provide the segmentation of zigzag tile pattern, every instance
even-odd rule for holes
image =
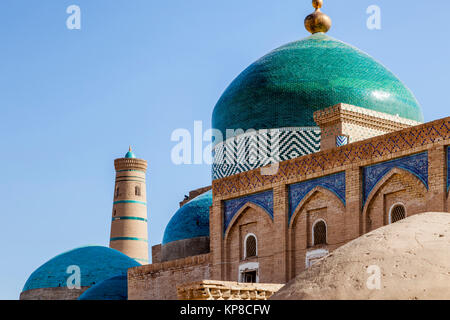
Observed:
[[[400,168],[409,171],[422,181],[428,189],[428,152],[425,152],[413,155],[369,166],[363,168],[363,207],[368,197],[378,182],[390,171],[394,168]]]
[[[227,177],[222,179],[213,181],[213,191],[214,197],[229,197],[239,192],[250,192],[254,189],[268,187],[273,183],[296,179],[300,180],[312,174],[319,174],[327,170],[337,169],[343,166],[354,164],[365,161],[373,161],[397,153],[400,158],[402,152],[407,152],[412,149],[443,141],[450,139],[450,117],[442,119],[382,136],[350,144],[342,147],[316,153],[281,162],[277,174],[265,176],[261,175],[261,170],[254,170]]]
[[[336,139],[336,147],[340,147],[344,145],[347,145],[348,144],[348,140],[349,140],[347,136],[337,136]]]
[[[302,182],[295,184],[289,186],[289,223],[296,209],[300,203],[310,191],[319,186],[327,189],[332,192],[343,202],[344,206],[346,205],[346,181],[345,172],[341,172],[336,174],[322,177],[315,179]]]
[[[230,200],[224,202],[224,211],[225,209],[224,218],[224,233],[225,233],[230,223],[238,211],[246,204],[250,202],[259,206],[265,210],[269,216],[273,219],[273,192],[272,190],[264,192]]]
[[[214,148],[213,180],[219,179],[263,167],[270,164],[288,160],[320,151],[320,129],[312,127],[302,129],[298,128],[262,130],[257,131],[252,134],[244,134],[230,139]]]

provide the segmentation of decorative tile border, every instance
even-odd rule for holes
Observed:
[[[381,163],[363,168],[363,207],[368,197],[378,182],[389,172],[394,168],[400,168],[409,171],[422,181],[428,189],[428,151],[423,153],[417,154]]]
[[[296,179],[300,180],[312,174],[319,174],[327,170],[337,169],[344,166],[359,163],[365,161],[375,161],[378,159],[389,156],[394,153],[405,152],[412,149],[450,139],[450,117],[431,122],[418,126],[409,128],[382,136],[350,144],[342,147],[320,152],[281,162],[277,174],[265,176],[261,175],[261,170],[258,169],[242,173],[221,179],[213,181],[213,193],[214,197],[231,197],[240,192],[250,192],[256,189],[260,189],[265,187],[270,188],[272,184],[285,181],[292,179]]]
[[[336,147],[340,147],[348,144],[349,142],[349,137],[347,136],[337,136],[336,139]]]
[[[287,128],[260,130],[239,135],[229,139],[215,146],[213,152],[214,163],[212,169],[213,180],[219,179],[262,167],[275,162],[277,163],[320,151],[320,129],[317,127],[302,127],[300,128]]]
[[[119,217],[114,217],[113,216],[112,221],[127,220],[135,220],[140,221],[147,222],[149,221],[145,218],[139,217],[126,216],[123,216]]]
[[[131,237],[114,237],[109,239],[111,240],[109,241],[137,241],[148,242],[148,239],[143,238]]]
[[[304,198],[310,191],[319,186],[329,190],[333,193],[343,202],[344,206],[346,205],[346,181],[345,172],[340,172],[340,173],[302,182],[295,184],[289,186],[289,223],[297,207]]]
[[[271,190],[265,192],[225,201],[224,204],[224,233],[225,233],[229,225],[236,214],[243,206],[249,202],[259,206],[263,208],[273,220],[273,191]]]
[[[113,204],[116,205],[114,204],[129,203],[133,203],[138,204],[147,205],[146,202],[139,201],[133,200],[121,200],[117,201],[114,201]]]

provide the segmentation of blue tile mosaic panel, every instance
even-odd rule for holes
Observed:
[[[265,210],[269,216],[273,219],[273,191],[271,190],[265,192],[234,199],[225,201],[224,206],[225,213],[224,214],[224,234],[227,229],[230,223],[236,214],[243,206],[249,202],[259,206]]]
[[[417,154],[381,163],[363,168],[363,207],[368,197],[378,182],[390,171],[395,168],[400,168],[408,171],[413,174],[424,183],[424,184],[428,189],[428,151],[423,153]]]
[[[348,136],[337,136],[336,139],[336,147],[340,147],[348,144],[349,138],[348,140]]]
[[[214,162],[212,167],[213,171],[212,179],[215,180],[241,173],[265,166],[275,162],[277,163],[320,151],[320,138],[321,136],[319,127],[313,127],[303,128],[288,128],[280,129],[260,130],[250,134],[241,135],[227,140],[215,146],[213,156]]]
[[[450,188],[450,147],[447,147],[447,192]]]
[[[331,170],[340,170],[343,166],[352,165],[358,165],[365,161],[373,161],[390,155],[397,154],[401,152],[413,154],[415,149],[431,143],[436,144],[450,139],[450,117],[446,118],[374,138],[354,143],[348,145],[301,157],[288,161],[284,161],[279,164],[279,169],[276,175],[266,176],[262,175],[260,170],[254,170],[241,173],[237,175],[213,181],[213,191],[215,196],[226,197],[231,197],[240,192],[248,192],[255,189],[268,188],[274,183],[286,181],[293,179],[300,179],[305,178],[313,174],[323,174],[323,172]]]
[[[345,172],[341,172],[336,174],[294,184],[289,186],[289,222],[293,215],[295,210],[300,203],[309,192],[315,188],[320,186],[332,192],[346,205],[346,181]]]

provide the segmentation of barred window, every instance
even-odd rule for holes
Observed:
[[[137,196],[141,196],[141,188],[139,186],[135,186],[135,195]]]
[[[397,222],[406,218],[406,211],[404,206],[402,205],[396,205],[392,208],[391,213],[391,223],[393,223]]]
[[[245,258],[257,257],[257,240],[255,236],[253,235],[249,235],[248,237],[247,235],[245,246],[246,250],[245,251],[246,253]]]
[[[324,221],[319,221],[317,222],[316,222],[313,228],[314,241],[313,245],[315,245],[326,244],[327,238],[327,229],[326,225]]]
[[[251,271],[247,272],[244,272],[242,275],[242,282],[245,283],[256,283],[257,281],[257,271]]]

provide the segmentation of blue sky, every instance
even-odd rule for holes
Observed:
[[[187,191],[210,184],[210,167],[206,165],[173,165],[169,154],[176,143],[170,141],[171,133],[178,128],[193,129],[195,119],[203,121],[205,131],[210,125],[213,107],[229,83],[251,63],[274,48],[308,35],[303,26],[303,18],[312,11],[311,0],[213,0],[164,0],[95,0],[2,0],[0,4],[0,164],[2,171],[0,190],[2,225],[0,236],[0,299],[17,299],[28,276],[45,261],[62,252],[88,244],[108,245],[114,182],[113,159],[124,156],[130,143],[138,157],[148,160],[149,169],[147,177],[150,245],[160,244],[165,227]],[[449,26],[446,21],[450,7],[450,1],[438,1],[408,0],[325,0],[323,11],[330,15],[334,24],[329,34],[367,52],[392,70],[415,94],[422,106],[426,121],[449,116],[448,89],[450,70]],[[368,31],[366,8],[374,3],[382,9],[382,30]],[[73,3],[81,7],[81,30],[68,30],[66,8]]]

